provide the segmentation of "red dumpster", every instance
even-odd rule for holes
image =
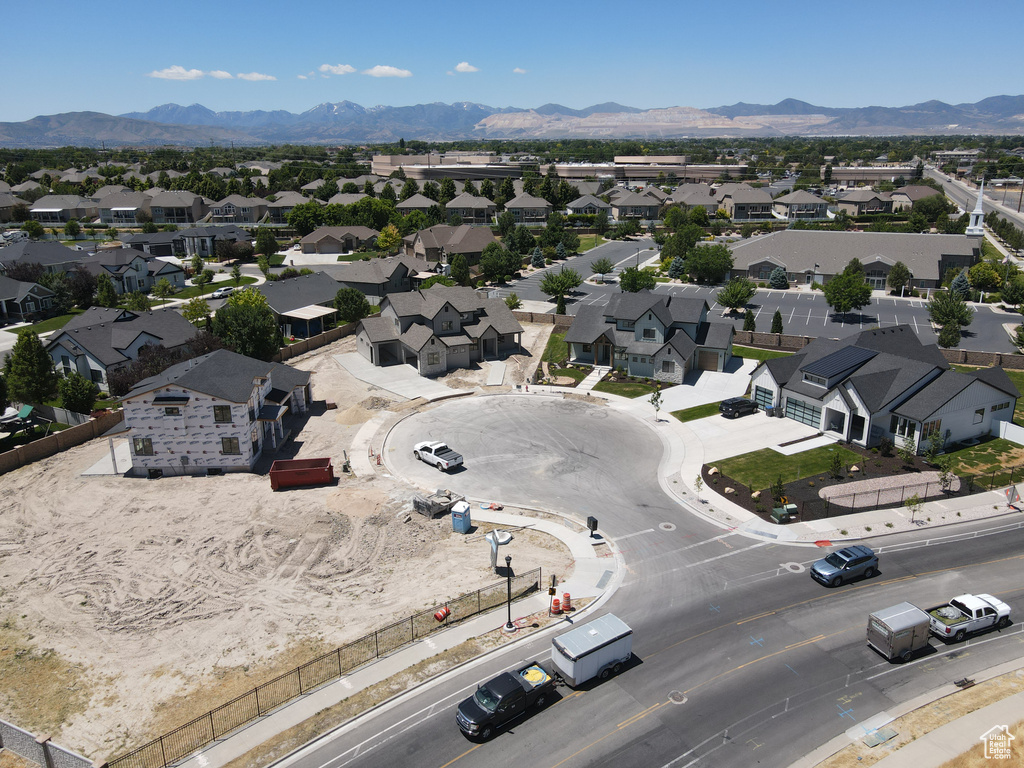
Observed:
[[[334,479],[332,460],[328,458],[317,458],[301,460],[275,460],[270,470],[270,474],[272,490],[276,491],[282,488],[304,486],[321,485],[331,483]]]

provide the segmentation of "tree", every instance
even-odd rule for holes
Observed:
[[[653,290],[656,285],[654,275],[650,272],[640,270],[635,267],[628,267],[620,273],[619,282],[621,291],[634,293],[644,290]]]
[[[783,322],[780,310],[777,309],[774,313],[770,332],[774,334],[781,334],[783,331]]]
[[[397,195],[394,186],[390,183],[385,183],[383,186],[379,195],[380,200],[393,204],[397,201]]]
[[[201,255],[197,253],[191,258],[191,267],[193,275],[197,276],[202,273],[205,263]]]
[[[745,311],[743,329],[744,331],[755,332],[756,330],[756,321],[754,313],[749,309]]]
[[[578,235],[574,231],[566,229],[562,233],[559,245],[562,246],[570,254],[574,254],[578,253],[580,246],[580,240]]]
[[[371,307],[367,298],[362,292],[354,288],[347,287],[339,290],[334,300],[335,307],[338,311],[339,319],[346,323],[357,322],[371,314]]]
[[[611,273],[614,269],[614,264],[608,257],[601,257],[591,262],[590,266],[594,273],[600,276],[603,282],[604,275]]]
[[[929,316],[932,322],[943,327],[955,325],[959,328],[969,326],[974,318],[974,310],[951,291],[939,291],[933,294],[927,305]]]
[[[517,225],[509,237],[508,248],[520,254],[525,254],[536,246],[537,240],[525,225]]]
[[[499,235],[505,239],[515,230],[516,224],[514,213],[506,210],[497,216],[497,224]]]
[[[769,284],[772,289],[780,290],[781,289],[788,289],[789,285],[786,270],[782,267],[776,267],[771,271],[769,278]]]
[[[938,345],[944,348],[953,348],[958,346],[961,340],[961,335],[960,326],[954,322],[947,325],[942,326],[938,335],[937,341]]]
[[[701,205],[695,205],[689,210],[688,214],[689,222],[702,228],[709,226],[710,220],[707,209]]]
[[[73,412],[81,414],[89,414],[93,410],[97,397],[98,391],[95,384],[81,375],[77,372],[73,372],[57,380],[57,388],[60,399],[61,407]]]
[[[847,264],[842,273],[844,275],[855,275],[863,278],[865,271],[863,264],[858,258],[854,257]]]
[[[564,260],[569,256],[563,243],[559,242],[556,247],[556,258],[559,260]]]
[[[1008,281],[1001,291],[1001,297],[1003,302],[1008,305],[1015,307],[1024,302],[1024,275],[1016,275]]]
[[[972,266],[968,272],[968,278],[972,287],[980,291],[991,291],[997,289],[1002,282],[1002,276],[991,263],[982,261]]]
[[[40,238],[45,234],[45,230],[39,222],[34,220],[27,220],[22,225],[22,230],[26,232],[30,238],[34,240]]]
[[[241,278],[242,276],[240,264],[236,262],[232,267],[230,273],[236,287],[240,285]]]
[[[420,290],[426,290],[436,285],[439,285],[448,287],[452,287],[456,284],[452,279],[443,275],[439,274],[431,277],[422,282],[420,286]]]
[[[541,248],[538,246],[533,249],[531,260],[531,264],[534,268],[539,269],[545,267],[545,262]]]
[[[5,411],[9,405],[7,390],[6,381],[2,375],[0,375],[0,411]]]
[[[208,303],[201,297],[194,297],[184,305],[182,312],[183,317],[188,321],[194,325],[200,322],[209,316],[210,310]]]
[[[399,195],[400,201],[405,201],[419,192],[419,185],[415,179],[407,179],[403,185]]]
[[[522,302],[516,293],[512,292],[511,294],[504,299],[507,307],[511,310],[517,310],[522,306]]]
[[[912,275],[908,267],[901,261],[897,261],[890,269],[887,281],[889,288],[894,292],[899,292],[911,282]]]
[[[556,314],[565,314],[565,295],[573,290],[581,284],[582,280],[577,272],[572,269],[563,269],[557,272],[550,271],[545,274],[539,287],[541,291],[547,295],[556,297],[557,303]]]
[[[118,306],[118,298],[111,278],[106,273],[101,273],[96,280],[96,304],[101,307],[106,307],[111,308]]]
[[[652,393],[649,400],[655,411],[655,420],[659,422],[659,414],[661,406],[662,396],[660,390],[659,390]]]
[[[479,264],[482,276],[489,281],[497,281],[512,273],[506,271],[509,264],[508,252],[498,242],[492,242],[487,245],[482,252]]]
[[[871,296],[871,286],[867,284],[862,275],[854,271],[849,273],[845,272],[835,277],[824,285],[823,291],[827,304],[837,313],[845,314],[855,309],[860,309],[870,304]]]
[[[216,312],[213,323],[213,332],[233,348],[237,353],[261,360],[269,361],[279,350],[282,343],[281,333],[273,313],[264,301],[262,306],[244,299],[232,304],[231,299],[240,294],[246,294],[250,291],[242,291],[232,294],[227,303]]]
[[[86,270],[80,268],[68,274],[68,283],[73,302],[81,309],[86,309],[92,306],[94,297],[97,291],[97,281],[96,277]]]
[[[296,229],[301,238],[306,236],[325,223],[325,209],[319,202],[311,201],[310,202],[298,204],[288,213],[287,218],[289,225]],[[370,186],[372,192],[372,184]]]
[[[278,243],[270,229],[264,227],[260,227],[257,232],[256,238],[255,253],[265,255],[269,257],[277,253],[278,247]]]
[[[671,260],[668,272],[669,278],[676,279],[681,279],[685,277],[686,273],[686,261],[684,256],[677,256]]]
[[[127,294],[125,302],[126,308],[134,312],[148,312],[151,308],[151,304],[148,296],[143,291],[134,291]]]
[[[445,177],[441,179],[440,184],[438,202],[443,206],[456,197],[456,190],[454,182],[450,177]]]
[[[454,254],[450,260],[450,277],[459,285],[464,286],[468,285],[470,277],[470,273],[467,261],[465,256],[461,254]]]
[[[719,305],[727,308],[731,311],[735,311],[745,306],[756,293],[756,287],[753,282],[742,277],[738,277],[733,279],[717,292],[716,299]],[[744,330],[752,330],[745,327]],[[752,314],[748,310],[748,315]]]
[[[603,236],[608,231],[609,225],[608,212],[602,209],[598,211],[595,217],[593,226],[597,233]]]
[[[77,237],[81,231],[80,223],[76,219],[73,218],[65,223],[64,230],[65,235],[71,238]]]
[[[725,244],[716,244],[708,246],[701,246],[693,248],[687,256],[687,271],[692,277],[701,282],[717,283],[730,272],[733,266],[733,254]]]
[[[966,268],[955,277],[950,285],[950,292],[963,301],[967,300],[971,297],[970,285]]]
[[[7,388],[7,395],[11,400],[25,404],[40,404],[49,399],[56,391],[57,377],[52,360],[35,332],[25,329],[20,331],[11,353],[6,356],[4,368],[4,378]]]
[[[52,307],[57,314],[68,314],[74,305],[74,299],[66,273],[60,272],[48,272],[42,274],[36,282],[53,292]]]
[[[172,284],[167,278],[161,278],[154,286],[152,290],[153,295],[160,299],[165,299],[171,296],[174,291]]]
[[[389,254],[396,250],[401,242],[401,236],[397,227],[392,224],[388,224],[380,232],[376,240],[378,250],[382,251]]]

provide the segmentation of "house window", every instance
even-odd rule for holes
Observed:
[[[154,455],[152,440],[151,438],[133,438],[133,446],[134,454],[140,456],[150,456]]]
[[[592,351],[592,345],[590,344],[583,344],[582,347],[582,352],[585,353],[591,353]]]
[[[667,374],[671,374],[675,372],[675,362],[670,360],[664,360],[662,363],[662,372]]]
[[[941,419],[936,419],[936,420],[925,422],[922,427],[922,436],[926,438],[933,433],[939,433],[941,430]]]
[[[994,412],[1008,408],[1010,404],[1008,401],[1003,403],[991,406],[991,411]]]
[[[985,408],[978,408],[974,413],[973,424],[978,424],[982,422],[984,417],[985,412]]]
[[[179,417],[181,416],[181,408],[176,406],[170,406],[164,408],[164,416]]]
[[[632,356],[632,362],[636,363],[638,360],[637,356]]]
[[[236,437],[225,437],[221,439],[222,446],[221,453],[228,455],[240,455],[239,439]]]
[[[94,369],[90,369],[90,377],[93,383],[101,384],[103,380],[103,372],[99,370]]]
[[[895,435],[906,438],[911,441],[914,437],[916,428],[916,422],[906,418],[893,415],[891,418],[890,431]]]
[[[442,321],[441,326],[441,331],[451,331],[453,327],[453,321]]]
[[[216,423],[229,423],[232,421],[231,406],[217,405],[212,408],[214,408],[214,418]]]
[[[430,366],[434,366],[439,365],[440,361],[440,354],[437,352],[430,352],[427,356],[427,364]]]
[[[633,329],[636,323],[632,320],[622,320],[621,323],[623,329]]]
[[[827,385],[827,381],[825,378],[818,376],[812,374],[804,373],[803,377],[804,381],[823,387]]]
[[[505,342],[505,335],[501,335],[499,334],[497,338],[497,342],[500,344]]]
[[[656,341],[656,330],[653,328],[644,328],[643,331],[643,340],[648,341]]]

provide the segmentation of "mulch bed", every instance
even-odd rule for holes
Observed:
[[[913,466],[908,468],[897,455],[884,456],[853,444],[842,444],[843,448],[859,455],[862,459],[855,466],[859,467],[859,472],[850,472],[850,466],[845,466],[842,479],[835,479],[827,472],[806,477],[784,485],[787,501],[798,506],[797,521],[831,518],[866,511],[861,509],[845,507],[835,502],[827,505],[819,495],[821,488],[851,483],[873,477],[905,475],[907,485],[918,483],[914,476],[921,472],[933,470],[920,456],[915,458]],[[706,464],[702,468],[702,478],[706,488],[720,494],[767,522],[774,522],[771,517],[773,503],[768,489],[752,489],[723,474],[709,475],[712,465]],[[761,490],[761,499],[752,499],[751,493]],[[735,493],[727,495],[723,492],[726,487],[735,488]]]

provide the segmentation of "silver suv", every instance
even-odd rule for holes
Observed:
[[[858,577],[871,578],[878,571],[878,559],[872,549],[862,545],[854,545],[833,552],[825,558],[815,562],[810,570],[810,576],[817,581],[828,586],[837,587],[844,582]]]

